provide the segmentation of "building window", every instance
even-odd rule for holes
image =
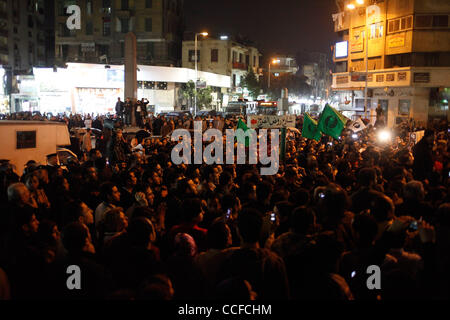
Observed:
[[[211,62],[218,62],[218,49],[211,49]]]
[[[257,67],[256,64],[256,56],[253,56],[253,67]]]
[[[242,63],[243,61],[243,55],[241,52],[239,55],[239,62]]]
[[[124,10],[128,10],[129,8],[129,1],[127,0],[121,0],[121,9]]]
[[[122,18],[121,20],[120,18],[121,26],[121,32],[124,33],[128,33],[129,31],[129,18]]]
[[[98,52],[100,56],[106,55],[107,57],[109,54],[109,46],[107,45],[99,45],[98,48]]]
[[[415,19],[415,27],[418,28],[448,28],[449,26],[449,16],[447,15],[417,15]]]
[[[105,8],[110,8],[111,6],[111,0],[103,0],[102,7]]]
[[[195,62],[195,50],[189,50],[189,62]],[[200,52],[201,51],[197,50],[197,62],[201,61],[200,60]]]
[[[103,36],[110,36],[111,34],[111,22],[109,21],[103,21]]]
[[[28,18],[28,26],[29,28],[33,28],[34,27],[33,16],[29,15]]]
[[[152,8],[153,6],[153,1],[151,0],[146,0],[145,4],[146,2],[146,8]]]
[[[249,55],[246,55],[246,63],[248,66],[250,62],[250,58]]]
[[[232,53],[232,62],[237,62],[237,54],[234,50]]]
[[[432,15],[420,15],[415,17],[415,27],[420,28],[427,28],[432,27],[432,23],[433,17]]]
[[[449,16],[447,15],[437,15],[433,16],[433,27],[437,27],[438,28],[442,27],[447,28],[449,24],[448,22],[449,20]]]
[[[93,23],[91,22],[87,22],[86,25],[86,35],[92,35],[93,33]]]
[[[388,32],[391,33],[407,30],[412,28],[412,16],[409,16],[405,17],[392,20],[389,21],[388,26]]]
[[[145,31],[148,32],[152,32],[152,18],[146,18],[145,21]]]

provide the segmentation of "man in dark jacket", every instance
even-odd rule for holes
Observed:
[[[163,125],[163,121],[161,117],[162,116],[158,116],[153,122],[153,135],[160,135],[161,133],[161,129]]]
[[[431,175],[433,170],[433,166],[432,151],[434,143],[434,130],[425,130],[424,137],[412,148],[414,158],[413,169],[414,178],[421,181],[429,179]]]
[[[124,104],[121,100],[119,96],[118,98],[118,101],[116,103],[115,109],[117,117],[122,121],[123,121]]]
[[[125,123],[125,125],[131,125],[131,119],[133,108],[133,104],[129,97],[127,98],[124,104]]]

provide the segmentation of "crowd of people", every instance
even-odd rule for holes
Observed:
[[[412,147],[407,137],[399,133],[390,142],[377,142],[377,129],[371,126],[354,136],[350,130],[344,130],[339,140],[325,136],[318,142],[304,138],[296,132],[288,134],[285,156],[275,176],[260,176],[259,164],[174,165],[170,155],[175,144],[166,133],[176,128],[192,128],[194,119],[185,119],[145,116],[139,124],[149,135],[137,135],[132,142],[125,139],[123,129],[129,119],[115,123],[104,143],[80,155],[80,161],[61,166],[53,164],[44,165],[29,161],[22,175],[18,175],[6,164],[1,167],[0,252],[0,299],[54,299],[247,300],[353,300],[450,299],[450,271],[449,131],[425,130],[424,138]],[[221,129],[236,128],[237,118],[225,118],[203,119],[203,129],[210,127]],[[81,269],[81,290],[69,290],[67,268],[74,265]],[[381,288],[372,290],[367,287],[368,267],[374,265],[381,269]],[[66,118],[68,126],[77,126],[82,118],[75,115]],[[298,117],[296,128],[301,130],[303,117]],[[98,121],[105,133],[104,119],[92,119]]]

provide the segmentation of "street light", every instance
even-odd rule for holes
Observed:
[[[369,38],[369,22],[368,20],[370,11],[375,11],[375,12],[379,17],[380,13],[380,7],[377,5],[370,5],[365,8],[366,14],[366,19],[365,42],[365,79],[364,102],[364,112],[365,116],[367,116],[368,106],[367,106],[368,84],[368,66]],[[348,3],[347,8],[351,10],[355,9],[357,7],[353,4],[349,4]],[[357,4],[361,5],[364,4],[364,0],[356,0]]]
[[[271,64],[278,64],[280,63],[280,59],[271,59],[273,60],[269,61],[268,70],[268,88],[270,88],[270,80],[271,70],[270,72],[271,68]]]
[[[198,78],[197,59],[197,49],[198,35],[201,35],[205,37],[209,35],[208,34],[207,32],[203,32],[199,33],[195,33],[195,74],[196,79],[195,80],[195,91],[194,100],[195,98],[194,107],[194,116],[196,116],[197,108],[197,84]]]

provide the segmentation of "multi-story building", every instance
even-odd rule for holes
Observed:
[[[183,8],[184,0],[88,0],[84,1],[64,0],[58,0],[56,7],[56,56],[60,65],[66,62],[87,62],[115,64],[124,64],[124,39],[127,32],[132,32],[136,35],[137,43],[137,62],[141,64],[148,64],[166,66],[179,66],[181,58],[181,42],[183,30]],[[66,25],[68,15],[66,11],[70,4],[78,4],[81,9],[81,30],[69,30]]]
[[[383,108],[388,126],[392,127],[410,118],[423,125],[434,119],[445,119],[449,118],[448,102],[450,91],[450,2],[446,0],[337,0],[339,12],[333,16],[335,30],[341,39],[335,44],[334,55],[335,68],[332,87],[337,93],[338,107],[352,115],[370,114],[374,121],[374,109],[379,105]]]
[[[314,52],[303,54],[304,58],[302,62],[302,74],[307,78],[306,83],[311,87],[314,98],[325,100],[328,99],[330,91],[331,84],[330,65],[328,56],[324,53]]]
[[[289,73],[291,74],[295,74],[298,72],[299,68],[295,58],[290,56],[279,55],[275,55],[276,58],[272,59],[271,62],[271,69],[270,67],[271,76],[276,76]],[[276,60],[276,63],[273,63],[273,60]]]
[[[53,66],[53,54],[54,50],[48,50],[48,45],[52,43],[53,31],[47,22],[52,20],[53,15],[48,14],[52,7],[52,1],[36,0],[0,0],[0,66],[1,64],[0,74],[1,78],[5,75],[6,82],[1,87],[0,97],[1,99],[0,108],[0,112],[17,111],[10,109],[10,104],[9,99],[11,94],[18,92],[18,76],[25,77],[32,74],[33,67]]]
[[[222,37],[222,40],[209,37],[205,38],[199,35],[197,46],[197,70],[226,75],[231,77],[231,90],[237,93],[242,93],[241,82],[246,73],[251,69],[255,74],[259,78],[260,54],[257,48],[239,43],[226,37]],[[195,69],[195,40],[184,40],[182,48],[182,67]]]

